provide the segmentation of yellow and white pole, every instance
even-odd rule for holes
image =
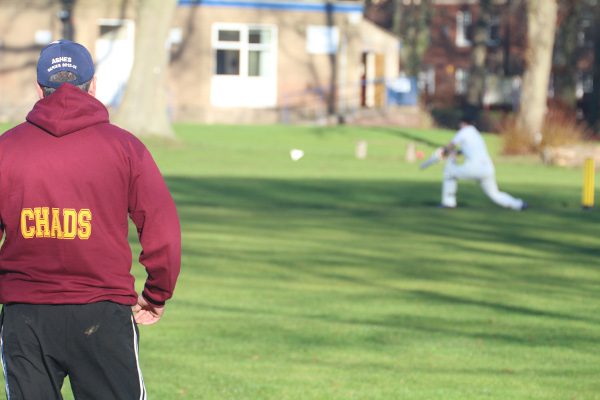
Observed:
[[[589,209],[594,207],[595,181],[595,163],[593,158],[587,158],[584,163],[583,191],[582,196],[582,207],[585,209]]]

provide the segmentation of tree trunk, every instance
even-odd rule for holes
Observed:
[[[328,94],[327,99],[327,113],[329,117],[337,114],[337,100],[338,60],[338,53],[339,49],[337,46],[329,55],[330,77]],[[333,4],[331,1],[327,1],[326,6],[326,22],[327,26],[331,31],[335,28]],[[329,33],[333,35],[332,31]]]
[[[536,146],[541,142],[541,131],[547,108],[547,99],[552,60],[552,55],[555,36],[557,13],[557,0],[527,0],[527,34],[528,42],[526,54],[526,70],[523,77],[521,100],[521,106],[517,118],[517,126],[527,137],[531,145]]]
[[[115,119],[116,123],[138,136],[158,136],[170,138],[174,138],[174,132],[170,123],[168,113],[166,86],[167,69],[169,58],[167,47],[167,39],[178,0],[142,0],[138,4],[135,44],[135,56],[130,78],[127,84],[122,103],[119,108]]]
[[[59,12],[59,17],[62,23],[62,38],[73,41],[75,38],[75,31],[73,21],[73,10],[75,6],[76,0],[61,0],[61,9]]]
[[[594,52],[593,75],[593,91],[591,95],[588,116],[587,118],[590,125],[598,132],[600,132],[600,26],[597,22],[594,31]],[[595,21],[600,21],[600,8],[595,8]]]
[[[423,0],[418,3],[404,4],[399,0],[393,0],[393,20],[392,27],[393,31],[402,41],[402,56],[403,68],[408,75],[415,76],[419,73],[423,56],[429,45],[429,42],[431,15],[433,11],[432,0]]]
[[[402,23],[403,11],[401,5],[401,0],[392,0],[392,22],[391,31],[399,37],[402,37]]]
[[[469,76],[469,81],[466,99],[467,104],[475,109],[481,109],[485,90],[486,62],[487,54],[487,45],[489,25],[491,18],[491,0],[480,0],[480,14],[475,28],[473,40],[474,44],[472,54],[472,65]]]
[[[555,97],[559,99],[574,110],[576,106],[576,84],[577,64],[573,61],[577,59],[577,38],[579,31],[579,23],[582,16],[582,1],[578,0],[570,0],[568,1],[562,0],[559,5],[563,11],[560,14],[564,15],[563,20],[559,22],[556,38],[554,61],[555,66],[554,87]]]

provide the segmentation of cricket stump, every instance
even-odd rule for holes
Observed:
[[[582,200],[582,208],[586,210],[594,207],[595,181],[595,161],[591,158],[587,158],[584,163],[583,185]]]

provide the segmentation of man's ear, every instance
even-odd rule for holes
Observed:
[[[36,90],[39,97],[39,99],[43,99],[44,96],[43,91],[43,90],[39,84],[39,83],[36,82],[35,87],[36,85]]]
[[[96,91],[96,84],[97,78],[94,74],[94,76],[91,81],[90,84],[88,91],[88,94],[95,97]]]

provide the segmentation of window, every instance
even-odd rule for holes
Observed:
[[[579,24],[579,28],[577,34],[577,45],[580,47],[593,47],[594,43],[593,38],[594,29],[594,25],[589,18],[584,18]]]
[[[35,33],[34,40],[35,44],[42,46],[45,46],[52,42],[52,32],[49,30],[36,30]]]
[[[491,18],[489,22],[488,31],[488,45],[492,46],[496,46],[500,44],[500,18],[496,15]]]
[[[216,52],[216,58],[217,66],[216,75],[240,75],[239,63],[240,64],[240,50],[234,50],[218,49]]]
[[[218,39],[219,41],[228,42],[239,42],[240,40],[240,31],[232,30],[221,30],[219,31],[218,32]]]
[[[236,25],[216,24],[214,29],[213,46],[215,53],[215,75],[225,75],[245,77],[267,77],[273,75],[275,71],[274,58],[275,49],[274,42],[274,28],[269,26]]]
[[[275,107],[277,103],[278,86],[277,81],[277,27],[273,25],[228,23],[214,23],[212,29],[213,69],[210,88],[211,94],[211,105],[218,107],[268,108]]]
[[[468,77],[468,73],[465,69],[457,68],[455,72],[455,90],[456,94],[460,95],[464,95],[466,93],[467,89]]]
[[[584,95],[593,93],[594,85],[593,75],[588,72],[581,72],[577,74],[576,87],[576,97],[579,99],[583,98]]]
[[[418,76],[418,80],[417,84],[419,89],[422,93],[426,93],[429,95],[434,95],[436,90],[435,83],[436,83],[435,76],[435,67],[430,66],[425,69],[419,72]]]
[[[338,50],[340,42],[340,32],[338,27],[323,26],[317,25],[308,25],[306,28],[306,51],[310,54],[335,54]]]
[[[472,22],[471,13],[468,11],[458,11],[456,18],[456,38],[455,42],[457,47],[466,47],[471,45],[471,40]]]

